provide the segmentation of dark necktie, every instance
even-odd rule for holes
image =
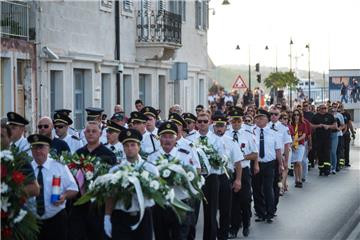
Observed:
[[[205,145],[207,145],[207,136],[200,136],[201,143]]]
[[[165,158],[169,160],[171,155],[167,153],[163,156],[165,156]]]
[[[264,133],[263,129],[260,129],[260,150],[259,154],[260,158],[263,158],[265,155],[265,151],[264,147],[265,149],[264,137]]]
[[[115,147],[114,146],[110,146],[110,149],[113,151],[115,151]]]
[[[274,129],[275,129],[275,123],[273,123],[271,128]]]
[[[37,179],[38,183],[40,186],[40,193],[38,197],[36,197],[37,209],[37,213],[40,217],[41,216],[45,213],[44,196],[44,192],[43,177],[42,170],[43,166],[38,166],[39,171],[38,172]]]
[[[14,143],[12,143],[11,146],[11,148],[15,149],[16,148],[16,144]]]
[[[233,140],[237,142],[238,142],[238,138],[237,131],[233,131]]]

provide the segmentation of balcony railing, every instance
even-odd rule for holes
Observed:
[[[175,14],[171,12],[165,11],[138,11],[137,20],[137,32],[138,42],[143,43],[149,42],[150,43],[167,43],[181,45],[181,28],[182,24],[181,15]]]
[[[27,2],[19,2],[7,1],[1,0],[0,4],[1,12],[0,32],[2,37],[4,36],[11,37],[29,39],[29,25],[28,27],[29,19],[29,10]]]

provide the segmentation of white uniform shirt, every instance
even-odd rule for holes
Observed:
[[[196,149],[190,141],[185,139],[186,138],[181,137],[177,142],[176,147],[185,149],[185,150],[189,151],[191,155],[192,165],[196,168],[200,169],[201,167],[197,153]]]
[[[114,145],[110,144],[111,143],[106,143],[105,146],[109,149],[116,155],[117,161],[119,164],[121,161],[125,156],[125,155],[122,143],[118,142]]]
[[[191,160],[191,156],[190,152],[186,152],[180,149],[180,148],[175,147],[167,154],[171,154],[170,155],[169,159],[176,159],[180,161],[180,164],[193,167],[194,170],[196,170],[194,166],[192,165]],[[183,187],[179,186],[174,186],[175,196],[179,199],[181,200],[189,198],[189,196],[187,192]],[[160,156],[164,156],[166,154],[162,147],[160,147],[160,149],[154,153],[150,155],[149,156],[148,161],[155,164],[157,160]]]
[[[185,139],[190,141],[190,142],[194,143],[195,139],[196,141],[197,134],[196,136],[197,131],[196,130],[192,130],[190,133],[185,136]]]
[[[278,134],[279,138],[281,141],[281,152],[283,155],[284,151],[284,145],[289,143],[291,144],[293,140],[290,134],[289,128],[283,124],[279,121],[275,122],[277,123],[270,122],[268,123],[268,127],[272,128],[272,129],[276,130],[277,134]]]
[[[72,154],[74,154],[79,148],[83,147],[82,143],[83,142],[76,137],[77,136],[72,136],[68,134],[62,139],[62,140],[66,142],[68,145]]]
[[[24,152],[22,151],[29,152],[30,148],[30,145],[27,140],[24,136],[21,136],[21,138],[15,142],[14,143],[17,148],[19,148],[19,151]]]
[[[129,209],[128,208],[127,210],[122,201],[117,201],[115,205],[114,209],[121,210],[125,212],[136,212],[140,211],[139,206],[139,205],[136,193],[134,193],[132,197],[132,201],[131,205]],[[139,155],[138,157],[138,161],[135,166],[136,167],[143,166],[144,170],[149,172],[157,176],[159,176],[159,172],[156,166],[148,162],[143,160]],[[117,171],[120,167],[125,166],[131,165],[131,163],[125,159],[120,164],[110,169],[110,173],[113,173]],[[155,205],[155,204],[154,200],[144,197],[144,203],[145,207],[151,207]]]
[[[158,133],[158,128],[155,127],[153,131],[152,132],[148,131],[150,133],[156,136]]]
[[[160,148],[160,143],[158,139],[157,139],[155,135],[153,135],[147,131],[142,136],[143,138],[141,142],[141,151],[143,151],[147,153],[148,154],[150,154],[156,151]]]
[[[238,142],[237,144],[244,156],[252,153],[256,153],[259,151],[258,150],[255,139],[255,135],[252,130],[251,132],[249,129],[243,128],[243,125],[240,129],[240,130],[235,131],[237,130],[228,131],[226,133],[229,137],[233,138],[234,134],[234,131],[237,133],[238,138]],[[243,159],[245,160],[241,161],[242,168],[250,167],[250,160]]]
[[[260,136],[261,130],[258,126],[254,129],[255,135],[256,144],[258,147],[259,152],[258,161],[261,162],[268,162],[272,161],[276,159],[276,151],[277,149],[281,149],[281,145],[283,145],[282,141],[279,138],[279,137],[278,133],[274,130],[267,126],[267,127],[263,128],[264,136],[264,153],[265,153],[263,158],[260,157]]]
[[[239,146],[237,145],[236,141],[233,140],[232,137],[229,136],[225,134],[222,136],[221,137],[224,142],[225,155],[229,158],[228,159],[227,167],[231,172],[235,172],[235,163],[236,163],[245,159],[244,158],[243,154],[240,150]]]
[[[221,156],[223,156],[225,153],[225,144],[222,138],[214,134],[213,132],[209,131],[208,132],[206,135],[207,137],[207,141],[209,145],[214,147],[215,151]],[[216,174],[220,175],[222,174],[222,170],[220,169],[214,169],[211,165],[210,169],[209,174]],[[201,136],[199,132],[196,132],[195,142],[194,143],[195,145],[199,143],[201,139]],[[209,161],[210,163],[210,158]]]
[[[52,184],[53,176],[60,176],[61,180],[60,189],[60,194],[62,194],[66,191],[70,190],[74,191],[78,191],[78,187],[74,178],[67,166],[60,163],[56,161],[49,157],[48,158],[43,165],[42,172],[43,177],[44,197],[45,213],[41,217],[37,215],[36,197],[33,197],[28,200],[27,205],[32,212],[40,219],[48,219],[54,216],[58,213],[65,208],[66,201],[62,204],[58,206],[53,205],[51,202]],[[31,164],[34,170],[35,175],[37,178],[39,171],[38,164],[33,160]]]

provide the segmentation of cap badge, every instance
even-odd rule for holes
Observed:
[[[169,123],[166,125],[166,128],[169,128],[170,130],[171,126]]]
[[[127,131],[127,136],[131,136],[131,132],[129,131]]]
[[[40,141],[39,140],[38,135],[37,137],[36,134],[33,138],[34,142]]]
[[[14,119],[15,118],[15,114],[13,113],[12,113],[9,115],[11,119]]]

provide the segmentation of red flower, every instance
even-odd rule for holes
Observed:
[[[5,165],[1,164],[1,177],[2,179],[6,177],[7,175],[7,169]]]
[[[7,227],[3,227],[2,229],[1,236],[4,238],[8,238],[12,236],[12,230],[11,228],[6,226]]]
[[[84,157],[80,157],[79,159],[81,164],[84,162],[85,158]]]
[[[241,146],[241,148],[244,148],[245,147],[245,143],[242,143]]]
[[[77,165],[74,163],[69,163],[68,166],[69,169],[73,169],[76,168]]]
[[[1,219],[7,218],[9,216],[8,212],[4,212],[6,211],[1,210]]]
[[[88,172],[88,171],[93,172],[94,170],[94,166],[92,164],[88,164],[84,166],[85,171]]]
[[[25,178],[24,174],[18,171],[14,171],[12,175],[12,178],[15,183],[20,184],[24,182]]]

